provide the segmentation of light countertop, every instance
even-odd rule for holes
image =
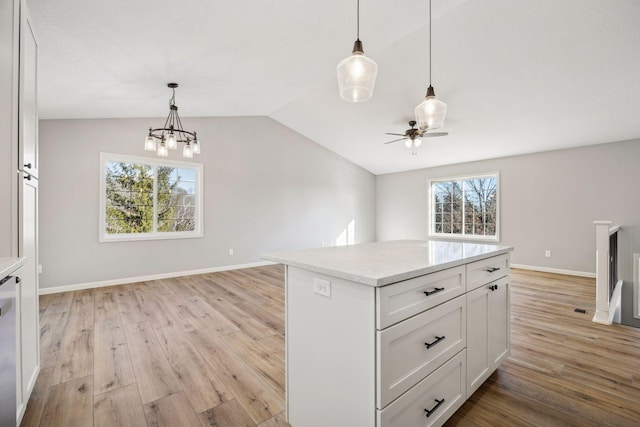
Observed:
[[[14,271],[23,265],[24,258],[18,257],[0,257],[0,280],[9,275]]]
[[[345,246],[329,247],[269,253],[261,255],[264,259],[372,286],[378,287],[486,258],[510,252],[513,248],[509,246],[501,246],[492,244],[445,241],[400,240]]]

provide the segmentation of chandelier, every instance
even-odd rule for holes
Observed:
[[[157,155],[161,157],[168,157],[168,150],[178,148],[178,142],[184,143],[182,154],[184,158],[193,158],[193,154],[200,154],[200,144],[197,138],[196,132],[191,132],[184,130],[178,113],[178,108],[175,102],[175,90],[179,85],[176,83],[168,83],[167,86],[172,90],[172,94],[169,104],[170,111],[163,127],[154,129],[150,128],[147,136],[145,139],[144,149],[148,151],[157,151]]]

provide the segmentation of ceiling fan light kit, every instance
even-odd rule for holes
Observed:
[[[179,141],[184,143],[182,154],[184,158],[193,158],[193,154],[200,154],[200,143],[197,138],[196,131],[192,132],[184,130],[178,113],[178,108],[175,102],[175,90],[179,85],[176,83],[168,83],[167,85],[172,91],[172,96],[169,103],[170,111],[163,128],[150,129],[145,139],[144,148],[147,151],[156,151],[159,157],[168,157],[169,150],[177,149]]]
[[[357,2],[357,38],[353,45],[352,55],[346,58],[339,63],[337,67],[337,75],[340,97],[344,100],[350,102],[363,102],[368,100],[372,97],[377,73],[377,64],[370,58],[364,55],[363,45],[359,38],[359,0]]]
[[[385,133],[388,135],[398,136],[402,137],[385,143],[388,144],[400,141],[404,141],[405,147],[412,150],[411,154],[416,156],[417,152],[417,148],[421,146],[422,142],[422,138],[429,137],[437,137],[444,136],[448,135],[448,132],[427,132],[415,127],[416,121],[411,119],[408,123],[410,128],[405,131],[404,134],[394,133]]]
[[[443,102],[437,99],[432,85],[431,84],[431,78],[432,74],[431,70],[432,60],[431,43],[432,39],[431,30],[432,23],[431,14],[431,0],[429,0],[429,85],[426,96],[424,101],[419,104],[415,109],[415,116],[418,123],[418,128],[423,131],[434,130],[443,127],[446,115],[447,105]]]

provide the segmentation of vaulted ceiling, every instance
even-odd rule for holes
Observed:
[[[349,55],[355,38],[356,1],[246,0],[223,1],[203,0],[28,0],[39,42],[39,106],[42,119],[67,118],[165,117],[170,93],[165,84],[173,80],[180,84],[176,97],[182,116],[241,116],[266,115],[374,173],[379,174],[490,158],[640,138],[640,1],[631,0],[433,0],[433,83],[438,97],[449,105],[444,137],[427,139],[414,157],[401,143],[383,144],[392,139],[385,132],[403,133],[428,85],[428,51],[427,0],[361,0],[361,37],[366,55],[376,60],[379,68],[374,97],[366,103],[352,104],[339,99],[335,74],[336,63]]]

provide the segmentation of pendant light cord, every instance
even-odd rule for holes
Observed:
[[[359,17],[360,13],[359,0],[357,0],[357,40],[359,40]]]
[[[431,14],[431,0],[429,0],[429,86],[431,86],[431,79],[432,69],[431,65],[432,61],[431,52],[432,48],[431,44],[432,44],[431,19],[432,21]]]

